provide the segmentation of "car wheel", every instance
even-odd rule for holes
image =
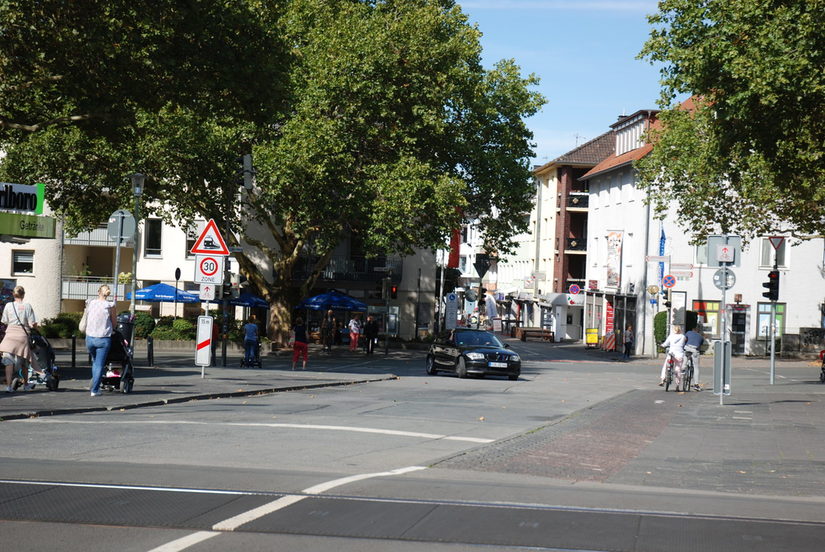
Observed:
[[[518,380],[519,376],[519,374],[512,374],[508,376],[510,381],[514,381]]]
[[[456,373],[459,378],[466,378],[468,374],[467,375],[466,363],[464,357],[460,357],[456,364]]]
[[[438,371],[435,367],[434,358],[435,357],[429,356],[428,355],[426,362],[426,373],[429,375],[436,375]]]

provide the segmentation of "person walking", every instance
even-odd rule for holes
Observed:
[[[297,317],[292,330],[294,335],[293,344],[292,370],[295,370],[296,364],[299,358],[302,357],[302,370],[306,370],[308,358],[308,341],[306,327],[301,317]]]
[[[665,360],[662,368],[659,386],[663,386],[666,376],[668,361],[668,356],[672,355],[674,364],[674,376],[677,390],[681,384],[681,369],[684,358],[684,351],[685,337],[682,333],[681,325],[673,325],[671,334],[667,338],[660,346],[664,348],[669,348],[668,355],[665,356]]]
[[[0,345],[0,352],[3,357],[2,361],[5,366],[6,386],[6,393],[14,392],[15,388],[14,379],[14,371],[21,374],[24,391],[34,388],[34,383],[28,383],[28,369],[27,362],[31,363],[35,371],[39,371],[36,358],[30,346],[30,330],[37,327],[37,321],[33,309],[29,303],[24,303],[25,291],[22,286],[16,286],[12,293],[14,300],[6,304],[3,311],[1,320],[6,326],[6,333]]]
[[[320,329],[321,331],[321,339],[324,351],[331,351],[334,340],[334,336],[336,329],[336,320],[333,312],[330,308],[322,321]]]
[[[255,314],[251,314],[243,328],[244,334],[244,358],[242,366],[245,367],[251,367],[255,364],[256,356],[256,352],[258,345],[258,327]]]
[[[690,354],[693,364],[693,379],[694,383],[693,388],[699,392],[701,388],[699,377],[699,373],[701,349],[705,341],[704,337],[697,330],[697,328],[693,328],[684,334],[686,339],[685,346],[685,352]]]
[[[623,357],[622,357],[624,361],[629,361],[632,355],[635,343],[635,337],[633,331],[633,326],[630,324],[628,324],[622,337],[624,346],[623,353]]]
[[[354,314],[348,325],[350,339],[349,350],[352,351],[357,351],[358,343],[362,328],[361,329],[360,314]]]
[[[101,395],[100,387],[101,379],[112,341],[112,335],[115,325],[116,305],[107,298],[112,294],[109,286],[104,284],[99,287],[97,298],[86,302],[86,343],[87,349],[92,359],[92,378],[90,390],[92,398]]]
[[[379,326],[373,315],[368,315],[364,330],[366,341],[366,354],[373,354],[375,346],[377,342],[379,333]]]

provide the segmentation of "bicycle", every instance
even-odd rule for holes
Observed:
[[[664,383],[664,388],[667,393],[671,384],[674,378],[674,373],[675,357],[669,350],[667,353],[667,366]]]
[[[682,390],[686,392],[690,392],[694,373],[694,353],[686,350],[684,366],[682,370]]]

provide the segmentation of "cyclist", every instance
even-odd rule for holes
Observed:
[[[693,365],[693,388],[698,391],[702,389],[699,384],[699,369],[701,349],[705,341],[704,337],[697,330],[697,328],[693,328],[685,333],[686,342],[684,348],[686,352],[691,354]]]
[[[684,351],[685,337],[682,333],[681,325],[673,325],[671,334],[667,338],[661,345],[662,348],[669,347],[668,355],[665,358],[661,373],[661,380],[658,386],[663,386],[665,381],[667,370],[668,360],[668,356],[673,355],[673,362],[674,376],[676,384],[676,389],[679,389],[681,382],[681,369],[684,358]]]

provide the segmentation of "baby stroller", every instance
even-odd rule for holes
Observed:
[[[240,368],[252,368],[254,367],[262,368],[261,356],[260,351],[261,347],[260,338],[258,338],[254,348],[253,359],[248,365],[245,361],[245,354],[241,358]]]
[[[50,391],[58,391],[60,377],[58,368],[55,363],[55,354],[53,349],[47,339],[41,335],[32,331],[30,334],[30,345],[32,352],[36,358],[41,371],[36,371],[30,363],[24,363],[25,365],[18,370],[18,375],[13,381],[12,386],[15,390],[22,385],[24,380],[22,370],[29,370],[27,379],[33,390],[38,385],[44,385]],[[13,357],[12,361],[19,357]]]
[[[134,323],[129,313],[123,313],[117,317],[117,327],[113,332],[111,338],[111,346],[109,350],[101,379],[101,387],[110,391],[119,390],[124,393],[129,393],[133,390],[134,378],[134,369],[132,361],[133,349],[129,340],[132,336]]]

